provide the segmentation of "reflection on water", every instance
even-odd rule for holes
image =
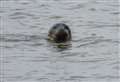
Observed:
[[[71,1],[55,0],[0,0],[0,21],[1,19],[0,28],[1,29],[0,36],[0,43],[1,55],[0,59],[1,63],[1,69],[0,74],[1,82],[119,82],[119,71],[118,44],[119,44],[118,37],[118,29],[119,25],[118,20],[118,16],[120,13],[118,9],[119,5],[117,0],[78,0]],[[67,43],[59,44],[50,42],[46,40],[48,31],[54,24],[59,22],[63,22],[70,26],[72,33],[72,41]]]

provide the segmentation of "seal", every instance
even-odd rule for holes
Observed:
[[[48,35],[49,39],[58,43],[69,41],[71,40],[71,31],[68,25],[67,25],[63,23],[58,23],[54,25],[49,31]]]

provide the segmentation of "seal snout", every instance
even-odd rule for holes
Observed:
[[[61,23],[57,23],[59,24],[55,24],[50,30],[48,35],[50,39],[56,42],[65,42],[70,40],[71,38],[71,31],[69,27],[65,24]]]

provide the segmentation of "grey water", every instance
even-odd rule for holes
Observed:
[[[119,42],[118,36],[119,30],[119,17],[120,13],[119,8],[119,0],[0,0],[0,60],[1,64],[0,69],[1,69],[0,74],[0,82],[120,82],[119,56],[119,52],[118,48]],[[50,42],[46,40],[49,29],[55,24],[60,22],[67,24],[71,28],[72,34],[72,40],[69,47],[64,48],[60,48],[54,43]]]

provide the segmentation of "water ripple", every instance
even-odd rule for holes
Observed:
[[[38,35],[31,35],[17,34],[2,34],[4,35],[0,35],[0,39],[1,41],[10,42],[18,42],[25,41],[29,41],[37,39],[41,39],[42,38],[43,40],[43,37],[41,37]]]

